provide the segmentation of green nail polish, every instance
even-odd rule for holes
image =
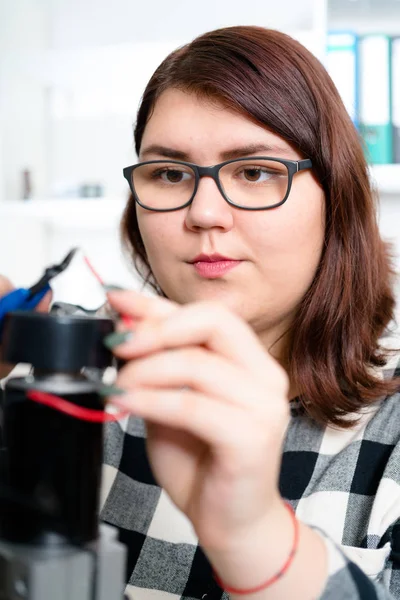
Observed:
[[[125,288],[122,287],[117,285],[109,284],[105,284],[104,283],[103,288],[106,292],[119,291],[124,291]]]
[[[107,396],[122,395],[126,393],[126,391],[121,388],[118,387],[113,385],[103,385],[98,391],[99,395],[103,396]]]
[[[108,335],[104,338],[103,343],[107,348],[112,349],[116,346],[122,344],[126,342],[132,338],[133,332],[131,331],[126,331],[124,332],[115,332]]]

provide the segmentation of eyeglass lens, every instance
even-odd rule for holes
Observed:
[[[233,161],[220,168],[219,173],[220,184],[227,198],[234,204],[249,208],[267,207],[280,203],[286,196],[289,180],[288,168],[282,162],[257,158],[253,161]],[[151,209],[168,209],[177,208],[186,204],[192,197],[195,189],[196,179],[195,172],[190,166],[164,161],[140,165],[132,171],[132,184],[139,201],[142,205]]]

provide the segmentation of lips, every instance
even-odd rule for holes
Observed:
[[[205,254],[200,254],[190,261],[198,275],[204,278],[211,279],[215,279],[223,276],[229,271],[240,264],[243,261],[234,259],[218,254],[207,255]]]
[[[207,263],[226,261],[233,261],[237,260],[229,257],[227,257],[216,253],[210,255],[204,254],[200,254],[197,256],[192,260],[189,262],[192,264],[199,262],[209,262]]]

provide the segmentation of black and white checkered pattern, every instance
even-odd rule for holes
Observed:
[[[280,481],[281,495],[290,502],[301,520],[320,531],[328,549],[330,575],[320,600],[343,600],[347,599],[378,600],[400,599],[400,393],[383,400],[371,409],[363,411],[360,422],[349,430],[320,427],[305,416],[294,402],[283,454]],[[119,528],[120,539],[128,546],[127,596],[136,600],[217,599],[229,597],[215,584],[209,563],[198,544],[193,528],[187,518],[175,508],[164,491],[155,482],[147,459],[145,447],[145,428],[142,421],[131,418],[122,422],[109,424],[106,431],[102,520]],[[385,378],[393,376],[398,358],[388,364],[382,374]],[[400,376],[400,361],[395,372]]]

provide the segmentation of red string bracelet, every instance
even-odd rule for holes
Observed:
[[[273,576],[259,586],[247,589],[239,589],[232,587],[230,587],[223,583],[214,570],[214,577],[218,585],[227,592],[232,594],[243,595],[254,594],[269,587],[281,578],[286,572],[292,563],[298,548],[299,536],[299,523],[296,517],[293,509],[289,503],[285,502],[285,505],[291,515],[294,528],[294,535],[293,546],[287,559],[281,569]]]
[[[37,402],[64,413],[72,417],[91,422],[95,422],[99,423],[111,421],[116,421],[125,417],[130,413],[127,411],[121,411],[116,414],[108,413],[104,411],[86,408],[75,404],[57,396],[36,390],[30,390],[25,394],[29,399]]]

